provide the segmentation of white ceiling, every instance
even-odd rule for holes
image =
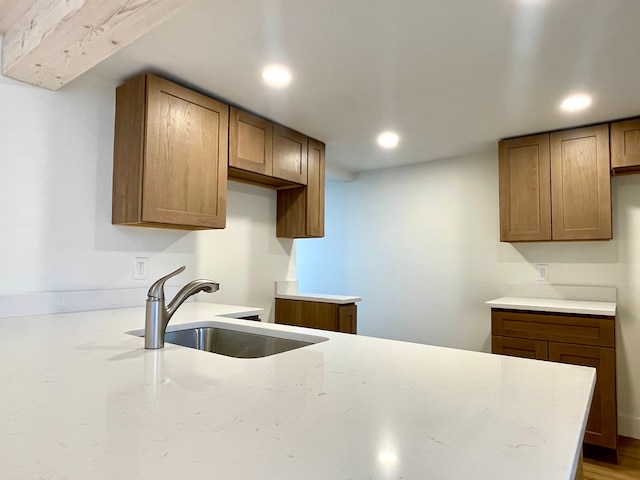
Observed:
[[[133,44],[120,51],[92,70],[118,83],[143,70],[155,71],[299,130],[328,143],[327,164],[354,172],[496,150],[499,138],[640,115],[640,0],[200,0]],[[261,66],[273,62],[285,63],[293,70],[294,80],[287,90],[272,90],[260,82]],[[562,97],[576,91],[590,92],[595,102],[588,112],[568,114],[557,111]],[[393,152],[382,151],[374,144],[377,132],[391,128],[401,135],[401,145]]]

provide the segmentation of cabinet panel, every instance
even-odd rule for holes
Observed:
[[[302,323],[302,307],[301,302],[283,299],[275,299],[275,324],[283,324],[297,326],[304,326]]]
[[[281,299],[277,298],[275,302],[275,323],[306,327],[353,334],[357,333],[357,308],[355,304],[342,305],[340,304],[302,300]]]
[[[284,299],[276,299],[275,308],[275,322],[279,324],[283,324],[313,328],[335,331],[338,331],[338,305],[329,303]]]
[[[273,176],[282,179],[291,181],[303,185],[307,185],[307,168],[308,144],[306,136],[289,128],[279,125],[275,125],[274,134],[273,171]]]
[[[273,134],[273,123],[265,119],[231,106],[230,114],[229,135],[229,166],[246,171],[269,176],[272,176]]]
[[[614,449],[617,448],[617,424],[615,356],[613,348],[607,348],[549,342],[549,359],[563,363],[594,367],[597,371],[596,383],[585,435],[585,441],[592,444]]]
[[[504,337],[492,335],[492,353],[532,359],[544,360],[548,360],[548,342],[544,341],[525,339]]]
[[[611,156],[611,165],[612,169],[628,169],[632,171],[637,171],[640,167],[640,118],[611,123],[610,128]]]
[[[554,341],[578,344],[612,347],[615,345],[615,322],[613,317],[608,317],[565,315],[554,313],[535,313],[493,309],[492,314],[492,334],[500,336],[539,340]]]
[[[612,235],[611,218],[610,167],[609,155],[608,124],[552,133],[550,141],[551,149],[551,173],[553,222],[552,235],[554,240],[610,239]]]
[[[338,330],[343,333],[357,334],[357,308],[355,304],[350,304],[348,305],[342,305],[339,307]]]
[[[306,197],[307,208],[306,209],[306,232],[308,237],[324,237],[325,190],[325,144],[310,138],[308,140],[308,177]]]
[[[530,241],[551,240],[551,211],[549,139],[548,134],[513,139],[504,140],[499,143],[500,209],[501,241]]]
[[[146,75],[141,75],[128,81],[116,89],[116,99],[114,149],[113,182],[112,201],[112,224],[137,224],[141,222],[142,202],[142,186],[144,155],[144,143],[146,107]]]

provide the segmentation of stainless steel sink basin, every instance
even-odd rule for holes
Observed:
[[[212,321],[193,324],[177,325],[169,328],[165,335],[165,342],[186,347],[238,358],[260,358],[315,344],[328,340],[327,338],[289,332],[274,331],[264,328],[240,325],[230,325]],[[128,333],[138,336],[144,336],[144,330],[136,330]]]

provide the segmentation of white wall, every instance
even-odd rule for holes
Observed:
[[[328,182],[326,238],[298,243],[297,249],[297,269],[302,291],[356,295],[364,297],[359,305],[358,330],[360,334],[490,352],[490,312],[482,302],[504,295],[506,283],[535,283],[534,263],[549,263],[551,284],[616,286],[618,294],[617,340],[618,394],[621,433],[640,439],[640,175],[613,178],[614,240],[606,242],[531,243],[511,244],[499,242],[497,153],[363,173],[350,183]]]
[[[295,268],[292,241],[275,239],[276,193],[270,190],[231,182],[229,188],[227,229],[221,231],[189,232],[177,230],[116,226],[111,225],[111,196],[115,87],[88,73],[56,93],[36,88],[0,76],[0,296],[6,297],[40,292],[148,287],[153,280],[184,264],[188,270],[168,284],[177,285],[198,277],[208,277],[221,282],[221,291],[210,296],[212,301],[266,308],[269,319],[275,281],[296,275],[290,271]],[[148,280],[132,280],[132,259],[137,256],[149,257]]]
[[[296,272],[295,240],[276,238],[276,191],[260,187],[229,181],[227,229],[221,230],[202,231],[197,233],[197,258],[200,276],[213,279],[221,283],[221,289],[213,295],[200,295],[200,300],[238,305],[257,306],[265,309],[263,320],[273,321],[274,289],[274,281],[295,278]]]

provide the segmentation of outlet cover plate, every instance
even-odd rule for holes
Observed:
[[[148,261],[148,257],[135,257],[133,260],[133,278],[136,280],[143,280],[147,278]]]
[[[549,281],[549,268],[548,264],[536,264],[535,268],[536,270],[536,280],[537,282],[541,282],[548,283]]]

